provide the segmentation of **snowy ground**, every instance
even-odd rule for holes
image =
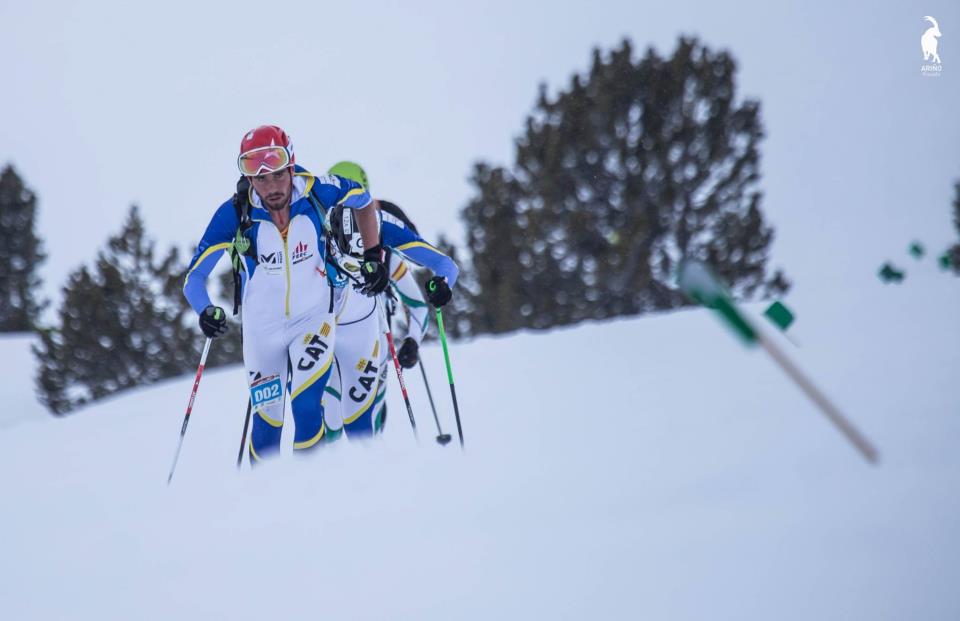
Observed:
[[[409,378],[422,441],[414,443],[398,392],[393,390],[387,436],[372,445],[340,444],[312,456],[237,474],[234,464],[244,407],[243,375],[234,368],[205,376],[173,486],[165,484],[192,377],[115,398],[62,421],[45,417],[0,430],[1,533],[0,598],[4,619],[779,619],[960,619],[957,561],[960,556],[960,395],[956,384],[960,366],[960,290],[955,279],[930,273],[893,288],[871,283],[845,303],[797,309],[799,348],[783,345],[882,450],[882,465],[870,468],[760,352],[746,350],[702,310],[461,344],[452,348],[468,451],[432,443],[432,423],[418,376]],[[425,351],[447,432],[454,432],[438,348]]]
[[[23,421],[34,421],[49,418],[47,411],[36,398],[34,377],[36,368],[30,348],[38,340],[32,334],[0,334],[0,367],[5,405],[0,411],[0,432]]]

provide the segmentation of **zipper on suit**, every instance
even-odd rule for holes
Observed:
[[[287,237],[283,237],[284,266],[285,270],[286,284],[285,307],[285,315],[288,319],[290,315],[290,291],[291,287],[290,264],[290,260],[288,252],[288,244]],[[288,225],[288,237],[290,232],[289,223]]]

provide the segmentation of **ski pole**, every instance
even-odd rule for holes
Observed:
[[[464,442],[462,429],[455,389],[454,381],[445,333],[441,309],[437,306],[436,314],[438,329],[441,340],[446,366],[448,378],[454,409],[460,445],[464,448]]]
[[[383,302],[378,295],[375,301],[385,326],[385,333],[387,340],[390,353],[393,360],[399,382],[414,436],[418,438],[415,420],[403,377],[402,370],[396,355],[396,352],[391,330],[387,321],[386,314]]]
[[[208,354],[213,339],[207,337],[203,350],[190,397],[181,429],[178,443],[173,462],[168,477],[167,484],[169,485],[172,479],[182,446],[188,423]]]
[[[442,432],[441,426],[439,420],[425,370],[421,360],[417,360],[421,370],[424,384],[426,389],[438,432],[436,440],[439,444],[444,445],[448,444],[451,439],[451,435]]]
[[[248,406],[246,410],[245,421],[239,450],[237,460],[237,465],[238,471],[242,466],[242,460],[249,426],[251,418],[252,404],[252,400],[248,398]]]
[[[439,420],[425,370],[421,360],[418,355],[418,364],[421,369],[423,381],[425,386],[438,433],[435,440],[441,445],[445,445],[449,443],[451,439],[450,434],[443,433]],[[391,290],[388,288],[385,293],[392,301],[396,303],[396,298]],[[390,311],[388,306],[387,312],[388,326],[393,315]],[[408,323],[412,319],[408,311],[407,315]]]
[[[248,395],[248,406],[246,412],[245,419],[237,461],[237,469],[240,470],[242,469],[243,454],[246,447],[246,440],[251,419],[252,411],[252,398]],[[241,349],[243,342],[243,322],[242,307],[240,307],[241,316],[240,319],[240,331]],[[239,305],[235,301],[235,306]],[[238,194],[240,193],[238,186]],[[237,291],[235,288],[235,295]],[[245,179],[245,176],[241,180]],[[235,308],[235,314],[237,312]]]

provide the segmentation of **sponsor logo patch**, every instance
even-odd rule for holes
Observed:
[[[259,267],[268,273],[273,274],[280,274],[283,270],[283,256],[282,252],[277,251],[275,252],[260,254],[258,264]]]
[[[297,264],[313,257],[313,252],[309,250],[309,246],[303,242],[299,242],[295,248],[293,253],[291,256],[292,264]]]
[[[358,364],[357,368],[362,374],[357,381],[358,386],[351,386],[348,392],[349,397],[356,403],[362,403],[368,396],[376,384],[378,368],[369,361],[361,360],[362,366]]]
[[[327,351],[329,347],[327,343],[321,339],[319,335],[313,335],[307,343],[304,351],[304,355],[300,357],[297,364],[297,368],[302,371],[307,371],[313,368],[319,360]],[[329,326],[325,322],[324,326],[329,330]]]

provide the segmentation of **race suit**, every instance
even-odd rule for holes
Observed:
[[[327,429],[321,397],[331,374],[335,341],[334,292],[326,273],[325,212],[339,204],[356,209],[370,205],[371,197],[359,184],[338,176],[315,176],[298,166],[293,176],[289,224],[283,232],[277,228],[252,186],[249,191],[250,215],[249,228],[241,233],[250,242],[241,262],[243,359],[249,383],[253,419],[249,448],[252,463],[279,451],[285,399],[288,392],[295,426],[294,451],[301,451],[319,445]],[[184,294],[198,315],[211,303],[205,283],[220,257],[231,248],[239,231],[240,219],[231,199],[219,206],[197,247],[184,283]]]

